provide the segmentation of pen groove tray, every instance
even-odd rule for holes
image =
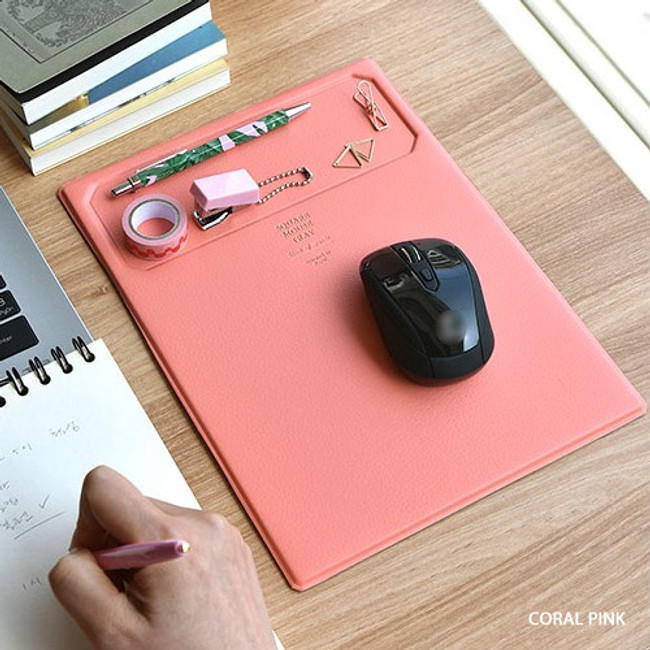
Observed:
[[[204,126],[193,132],[148,152],[142,152],[127,160],[105,170],[88,189],[90,206],[127,265],[142,270],[150,271],[161,265],[167,264],[221,238],[285,211],[292,211],[297,216],[303,213],[302,205],[315,196],[369,173],[411,153],[416,141],[415,129],[398,112],[379,87],[375,87],[375,97],[386,113],[391,128],[378,132],[374,130],[362,107],[352,100],[360,78],[354,77],[340,80],[309,94],[296,94],[285,100],[294,105],[307,101],[311,102],[312,108],[286,125],[258,138],[175,174],[137,192],[114,197],[109,190],[124,179],[124,169],[132,168],[130,173],[159,157],[182,148],[189,149],[262,115],[251,110]],[[262,205],[253,205],[236,211],[222,223],[206,231],[201,230],[191,216],[195,204],[189,191],[193,179],[245,167],[256,181],[299,166],[308,166],[315,176],[308,186],[286,190]],[[138,259],[125,249],[120,219],[124,210],[135,198],[140,199],[157,194],[171,195],[184,206],[189,218],[187,242],[179,252],[165,259],[155,261]],[[376,140],[372,160],[357,168],[336,168],[331,165],[347,143],[371,137]]]

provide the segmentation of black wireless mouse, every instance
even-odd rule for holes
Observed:
[[[361,261],[360,274],[382,337],[391,357],[409,378],[420,383],[433,384],[441,380],[462,377],[479,369],[489,360],[494,348],[494,338],[477,272],[466,256],[455,244],[439,239],[419,239],[393,244],[368,255]]]

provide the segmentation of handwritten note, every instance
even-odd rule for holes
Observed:
[[[74,371],[65,376],[54,362],[46,368],[53,381],[42,387],[34,375],[23,377],[29,391],[25,397],[18,396],[11,386],[0,387],[0,393],[8,402],[0,410],[0,551],[3,567],[0,589],[0,613],[1,647],[6,650],[85,650],[91,647],[57,602],[50,590],[47,574],[57,559],[66,553],[76,521],[79,495],[84,475],[99,464],[109,465],[128,476],[145,494],[190,507],[199,506],[153,426],[102,341],[96,341],[89,347],[97,357],[89,364],[76,353],[68,355]]]

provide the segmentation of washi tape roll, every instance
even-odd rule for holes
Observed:
[[[187,240],[187,215],[181,204],[173,198],[165,195],[150,195],[146,197],[134,200],[126,209],[122,218],[122,225],[125,236],[126,247],[133,254],[141,258],[151,260],[159,260],[167,257],[179,251]]]

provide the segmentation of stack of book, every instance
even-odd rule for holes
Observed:
[[[0,1],[0,124],[35,175],[227,86],[230,80],[229,70],[224,58],[227,52],[225,36],[212,21],[210,0],[14,0]]]

